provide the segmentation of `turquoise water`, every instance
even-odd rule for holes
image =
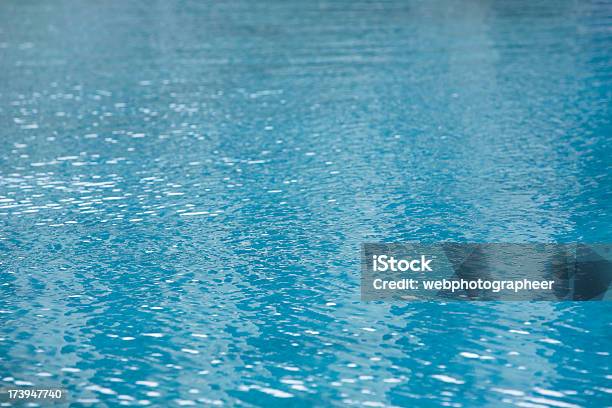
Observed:
[[[58,385],[68,389],[71,405],[107,405],[343,406],[470,407],[599,407],[612,406],[610,303],[364,303],[359,298],[359,247],[362,242],[440,241],[517,242],[611,242],[612,5],[609,1],[323,2],[60,1],[50,2],[7,0],[0,4],[0,387]]]

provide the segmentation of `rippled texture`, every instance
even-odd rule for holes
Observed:
[[[0,5],[0,385],[60,384],[70,390],[70,402],[159,406],[200,404],[260,406],[444,406],[600,407],[612,405],[610,304],[606,303],[420,303],[412,304],[364,303],[359,300],[359,244],[378,241],[611,242],[612,3],[605,1],[328,2],[54,1],[5,0]]]

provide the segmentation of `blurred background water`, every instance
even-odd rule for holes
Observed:
[[[611,191],[612,2],[606,1],[244,1],[210,2],[180,1],[4,1],[0,5],[0,386],[63,385],[72,404],[173,406],[200,404],[258,406],[441,406],[600,407],[612,405],[610,304],[604,303],[362,303],[359,298],[359,245],[364,242],[438,241],[519,242],[611,242]]]

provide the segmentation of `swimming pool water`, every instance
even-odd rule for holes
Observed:
[[[606,303],[364,303],[359,298],[359,246],[364,242],[440,241],[513,242],[611,242],[612,3],[605,1],[437,1],[197,2],[193,1],[31,2],[6,0],[0,8],[0,386],[60,385],[68,390],[71,405],[175,406],[197,404],[236,406],[445,406],[602,407],[612,405],[610,304]]]

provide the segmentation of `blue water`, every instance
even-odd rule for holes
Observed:
[[[231,406],[580,407],[612,406],[612,332],[610,303],[364,303],[359,298],[359,247],[362,242],[440,241],[517,242],[612,242],[612,4],[608,1],[345,1],[341,2],[43,1],[4,0],[0,8],[0,387],[56,385],[68,389],[71,406],[171,406],[209,404]]]

